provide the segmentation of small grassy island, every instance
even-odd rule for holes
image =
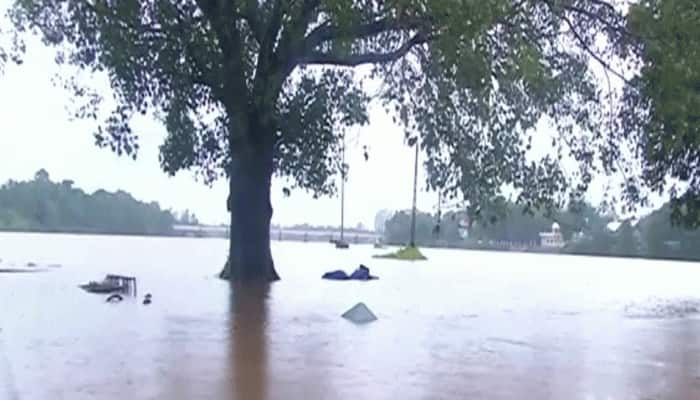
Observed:
[[[408,246],[391,253],[380,255],[375,255],[374,258],[390,259],[399,260],[409,261],[428,260],[420,251],[417,247],[413,246]]]

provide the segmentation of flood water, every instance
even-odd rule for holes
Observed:
[[[234,290],[215,277],[225,257],[226,241],[215,239],[156,238],[55,235],[0,234],[0,265],[62,264],[48,272],[32,274],[0,274],[0,399],[14,400],[151,399],[569,399],[594,400],[700,399],[700,320],[694,311],[700,303],[700,264],[511,253],[496,253],[425,249],[430,261],[413,263],[371,259],[377,251],[370,246],[356,246],[340,251],[325,243],[274,242],[273,252],[282,280],[268,289]],[[102,278],[106,273],[132,274],[138,277],[139,297],[116,304],[105,303],[104,297],[83,292],[75,285]],[[369,282],[332,282],[319,279],[324,270],[354,268],[363,262],[381,279]],[[361,300],[380,318],[375,322],[357,327],[339,315]],[[146,291],[153,294],[153,303],[146,307],[139,302]]]

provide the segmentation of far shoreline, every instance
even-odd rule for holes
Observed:
[[[648,257],[637,255],[626,255],[595,253],[587,253],[562,250],[558,251],[554,251],[543,249],[513,249],[447,246],[425,245],[419,245],[420,248],[487,252],[533,254],[538,254],[562,256],[582,256],[599,258],[630,259],[656,261],[668,261],[690,263],[699,263],[699,259],[664,257]],[[228,237],[218,236],[191,236],[174,233],[157,233],[151,234],[145,233],[123,232],[113,232],[95,231],[87,229],[26,229],[20,230],[14,229],[0,228],[0,233],[19,234],[38,234],[100,236],[135,237],[148,238],[178,238],[201,239],[211,239],[228,240]],[[271,236],[271,241],[276,242],[321,243],[326,241],[279,240]],[[386,246],[400,247],[403,244],[393,243],[385,243]],[[355,245],[363,245],[368,246],[369,244],[364,243]]]
[[[0,268],[0,274],[18,274],[33,273],[37,273],[48,272],[48,269],[36,268]]]
[[[147,238],[166,237],[176,238],[180,237],[187,238],[214,238],[227,239],[223,237],[213,236],[196,237],[183,235],[174,233],[155,233],[129,232],[109,232],[97,230],[83,229],[16,229],[0,228],[0,233],[23,234],[46,234],[69,235],[78,235],[111,236],[119,236],[140,237]]]
[[[531,249],[509,249],[497,248],[475,247],[446,246],[426,245],[419,245],[418,248],[435,249],[444,249],[483,252],[514,253],[525,254],[535,254],[559,256],[571,256],[622,259],[633,259],[655,261],[670,261],[692,263],[699,263],[700,259],[664,257],[647,257],[639,255],[623,255],[619,254],[589,253],[563,250]],[[385,243],[386,246],[398,247],[405,246],[405,244],[393,243]]]

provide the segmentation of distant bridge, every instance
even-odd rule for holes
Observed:
[[[325,229],[311,230],[284,228],[271,228],[270,233],[271,240],[288,241],[325,242],[340,239],[340,229],[329,230]],[[191,237],[220,237],[225,238],[229,236],[229,228],[225,226],[185,225],[174,225],[173,229],[176,235]],[[343,235],[344,239],[350,243],[374,243],[382,236],[373,232],[365,232],[345,231]]]
[[[196,237],[228,237],[229,233],[228,227],[224,226],[191,225],[173,225],[173,229],[176,234],[181,236]]]

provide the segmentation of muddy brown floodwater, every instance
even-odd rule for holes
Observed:
[[[156,399],[181,400],[200,399],[550,399],[583,400],[700,399],[700,320],[696,315],[700,297],[700,264],[528,254],[424,250],[430,261],[413,263],[371,259],[374,248],[357,246],[341,251],[326,243],[273,243],[275,260],[283,280],[268,288],[234,289],[214,277],[224,259],[226,242],[215,239],[148,238],[95,236],[1,234],[0,255],[4,263],[63,266],[38,274],[0,274],[0,400]],[[110,272],[138,276],[139,297],[116,304],[105,304],[104,297],[85,293],[75,286]],[[369,282],[332,282],[319,279],[323,271],[341,268],[349,270],[364,262],[381,279]],[[358,301],[366,302],[380,320],[357,327],[339,316]],[[146,292],[153,293],[153,304],[144,307],[140,300]]]

